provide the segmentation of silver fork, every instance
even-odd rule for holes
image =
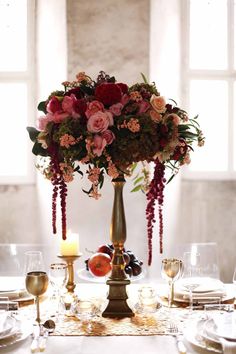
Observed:
[[[182,336],[179,332],[177,325],[175,323],[171,322],[169,326],[170,333],[176,338],[176,341],[179,353],[182,354],[187,354],[187,350],[183,342]]]

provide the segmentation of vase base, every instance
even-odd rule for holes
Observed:
[[[103,317],[116,318],[118,318],[133,317],[134,315],[133,311],[131,310],[126,301],[128,297],[126,291],[126,285],[130,285],[130,280],[126,279],[122,280],[116,280],[110,279],[107,281],[107,285],[109,285],[109,294],[107,298],[108,298],[109,302],[106,308],[102,314]]]

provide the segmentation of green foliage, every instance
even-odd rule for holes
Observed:
[[[31,141],[35,142],[36,141],[38,136],[40,132],[40,130],[39,132],[36,128],[32,127],[28,127],[26,128],[29,134],[29,136],[31,140]]]

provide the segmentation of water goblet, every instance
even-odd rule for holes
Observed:
[[[182,276],[182,271],[183,265],[182,261],[174,258],[167,258],[162,260],[161,274],[164,279],[168,281],[169,286],[168,305],[169,308],[172,307],[174,298],[174,282]]]
[[[58,315],[59,311],[59,306],[61,302],[62,290],[65,285],[66,285],[68,276],[68,267],[66,263],[52,263],[50,266],[49,273],[49,277],[50,285],[51,283],[53,289],[53,293],[51,299],[51,300],[55,300],[56,306],[56,312]]]
[[[184,283],[184,287],[188,290],[189,294],[189,315],[191,315],[193,311],[193,292],[200,284],[199,278],[201,274],[200,259],[200,254],[195,252],[184,252],[183,258],[184,268],[184,272],[183,276],[186,280]]]
[[[40,317],[39,300],[39,296],[44,294],[46,292],[48,285],[48,277],[46,273],[47,272],[39,271],[32,271],[27,273],[25,282],[27,291],[31,294],[35,296],[36,308],[37,312],[36,323],[37,321],[39,325],[40,323]]]

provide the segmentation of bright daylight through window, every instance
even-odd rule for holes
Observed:
[[[0,66],[0,95],[2,104],[0,119],[2,132],[0,142],[1,157],[0,178],[0,183],[8,184],[15,183],[27,183],[32,182],[33,176],[31,156],[27,138],[26,127],[33,115],[33,81],[34,77],[33,52],[33,25],[32,21],[33,17],[33,7],[34,1],[20,0],[0,0],[0,43],[1,47]]]
[[[236,11],[236,0],[183,0],[183,13],[184,17],[183,30],[183,85],[184,99],[186,107],[192,116],[199,114],[199,122],[203,130],[206,140],[204,149],[196,149],[195,153],[192,157],[192,162],[185,174],[185,177],[236,178],[236,148],[235,144],[236,138],[236,99],[236,33],[235,29]]]

